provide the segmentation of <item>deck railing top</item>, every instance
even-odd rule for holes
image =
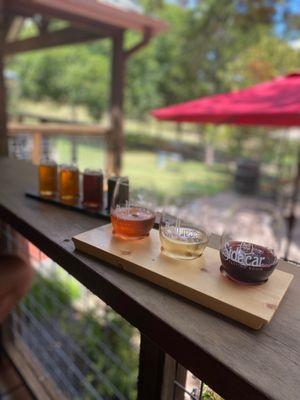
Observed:
[[[33,207],[32,200],[24,198],[24,192],[36,185],[36,168],[21,161],[1,159],[0,166],[2,173],[0,177],[0,217],[28,238],[45,253],[97,295],[159,346],[195,374],[200,377],[225,398],[250,400],[254,399],[258,400],[290,398],[297,398],[299,389],[300,345],[300,310],[297,306],[300,300],[300,269],[285,262],[280,263],[280,269],[294,273],[294,278],[285,298],[271,323],[260,331],[253,331],[193,304],[110,266],[75,251],[71,238],[75,235],[96,227],[106,222],[44,204],[37,204]],[[262,367],[264,371],[262,378]]]

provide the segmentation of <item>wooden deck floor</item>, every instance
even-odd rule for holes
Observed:
[[[33,400],[35,399],[26,387],[22,381],[15,368],[9,359],[4,355],[0,363],[0,400]]]

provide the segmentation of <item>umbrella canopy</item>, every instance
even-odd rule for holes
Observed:
[[[295,73],[280,77],[273,80],[258,84],[245,89],[222,94],[205,97],[152,111],[151,115],[160,120],[167,120],[177,122],[186,122],[203,123],[249,125],[287,126],[300,126],[300,73]]]

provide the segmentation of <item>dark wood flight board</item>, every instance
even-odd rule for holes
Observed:
[[[33,199],[60,207],[78,212],[98,218],[100,217],[110,221],[110,213],[106,206],[107,202],[106,201],[107,194],[105,191],[103,202],[103,209],[95,210],[87,208],[82,205],[81,199],[79,199],[77,203],[71,204],[64,202],[62,202],[58,196],[54,197],[46,197],[42,196],[37,192],[29,191],[25,193],[26,197],[32,198]]]
[[[30,191],[25,192],[26,197],[42,202],[54,205],[55,206],[74,211],[94,217],[101,218],[105,220],[110,221],[110,213],[106,206],[107,202],[107,192],[104,192],[104,196],[103,203],[104,204],[103,208],[99,210],[95,210],[84,207],[81,202],[80,198],[77,203],[73,204],[69,204],[61,201],[58,196],[54,197],[47,197],[41,196],[38,192]],[[157,212],[154,227],[156,229],[158,229],[159,225],[160,214]]]

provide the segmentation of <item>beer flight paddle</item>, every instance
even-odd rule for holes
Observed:
[[[39,201],[44,202],[89,215],[95,217],[99,217],[110,220],[110,204],[113,194],[115,183],[120,177],[110,177],[104,182],[103,172],[99,170],[85,169],[81,175],[76,165],[72,164],[63,164],[59,166],[52,160],[46,157],[42,159],[38,168],[38,191],[27,191],[26,196]],[[104,183],[106,183],[108,190],[104,190]],[[124,178],[128,183],[128,178]]]
[[[73,237],[73,241],[77,250],[99,259],[99,261],[107,263],[113,267],[126,271],[167,290],[237,321],[254,329],[259,329],[271,321],[294,276],[277,268],[267,282],[262,285],[242,285],[220,274],[220,258],[219,251],[212,248],[208,245],[202,255],[196,259],[186,260],[181,260],[168,257],[161,252],[161,243],[158,230],[152,229],[147,237],[139,240],[125,240],[112,234],[113,228],[111,223],[101,227],[93,229]]]
[[[208,243],[209,234],[206,229],[195,224],[187,223],[177,216],[173,216],[163,211],[160,215],[159,230],[151,229],[154,222],[154,206],[146,196],[133,196],[127,183],[118,180],[115,186],[111,209],[111,224],[94,229],[73,237],[76,249],[138,276],[168,290],[242,323],[254,329],[259,329],[271,320],[287,290],[293,277],[291,274],[275,269],[278,259],[273,248],[268,248],[245,241],[246,235],[239,241],[234,241],[235,235],[228,226],[221,238],[219,251],[210,247]],[[222,270],[226,268],[226,276],[219,272],[222,263]],[[230,273],[230,267],[238,274]],[[243,212],[249,215],[249,209]],[[272,277],[267,279],[273,271]]]
[[[110,218],[111,224],[86,232],[73,238],[76,249],[84,252],[123,269],[193,301],[238,321],[254,329],[259,329],[271,320],[291,282],[293,276],[277,269],[278,260],[276,247],[278,238],[275,230],[268,236],[260,232],[258,245],[253,238],[253,230],[247,223],[245,215],[249,217],[249,210],[244,210],[240,222],[237,217],[241,210],[236,211],[220,239],[219,251],[209,246],[209,234],[206,228],[193,223],[188,223],[177,216],[173,216],[163,211],[159,216],[159,230],[153,229],[156,219],[156,204],[147,193],[134,192],[129,186],[128,178],[111,177],[108,182],[109,193],[104,196],[103,183],[102,171],[84,170],[81,187],[78,167],[71,165],[58,166],[50,160],[46,160],[39,166],[39,193],[27,193],[27,196],[99,217]],[[277,226],[277,219],[269,219],[270,226]],[[251,215],[250,221],[256,222]],[[268,221],[266,215],[263,220]]]

